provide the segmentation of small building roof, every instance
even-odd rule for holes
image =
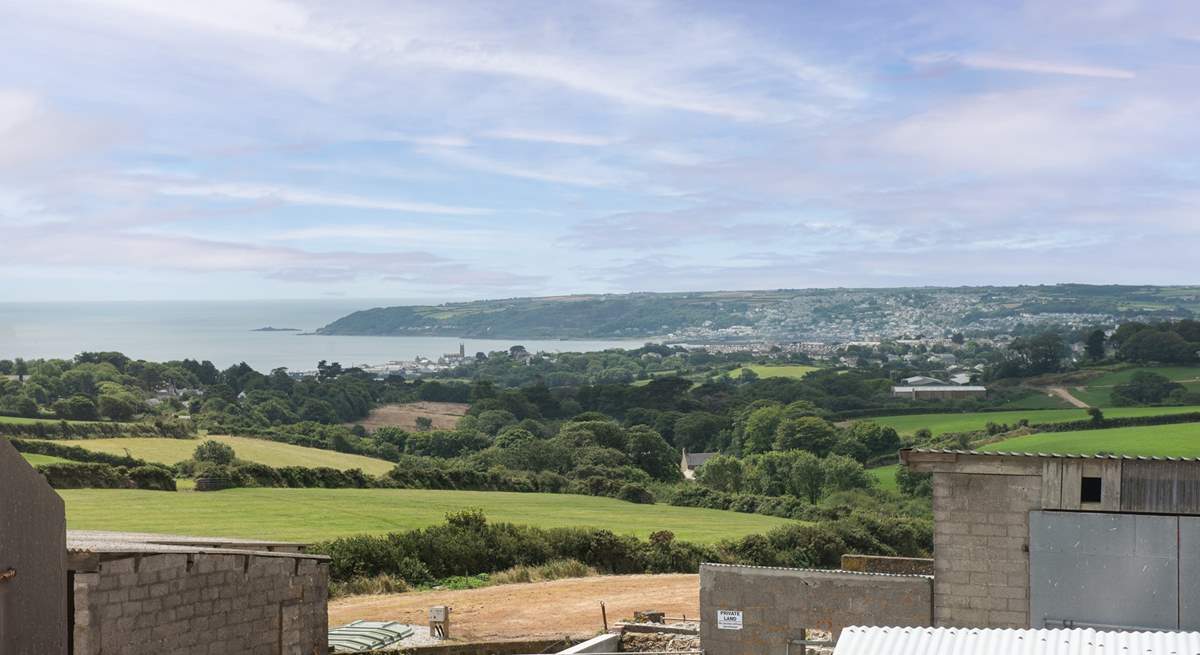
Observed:
[[[918,386],[897,386],[893,387],[893,392],[907,392],[918,391],[922,392],[937,391],[980,391],[982,392],[987,390],[985,386],[953,385],[920,385]]]
[[[1200,653],[1200,632],[1120,632],[1078,628],[1068,629],[1006,629],[903,627],[872,627],[850,626],[841,632],[833,655],[1076,655],[1082,653],[1157,655],[1188,655]]]
[[[685,453],[686,460],[688,468],[695,468],[703,465],[706,461],[719,454],[716,452],[706,452],[704,453]]]
[[[929,376],[918,375],[916,376],[907,377],[900,380],[906,385],[914,386],[935,385],[946,385],[946,382]]]
[[[196,554],[201,553],[246,554],[310,559],[328,561],[327,556],[303,552],[306,546],[300,543],[211,537],[201,537],[124,532],[88,531],[69,531],[67,533],[67,552],[73,556],[99,555],[103,559],[114,559],[130,555],[159,554]]]

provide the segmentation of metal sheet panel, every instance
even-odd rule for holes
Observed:
[[[1200,652],[1200,632],[1122,632],[1087,629],[1002,629],[867,627],[853,626],[843,630],[833,655],[1078,655],[1085,654],[1190,655]]]
[[[1174,629],[1178,627],[1179,581],[1177,517],[1071,512],[1035,511],[1030,513],[1030,625],[1039,628],[1062,620],[1080,626]]]
[[[1179,578],[1180,590],[1180,601],[1179,614],[1180,629],[1191,630],[1200,630],[1200,517],[1179,517],[1179,528],[1180,574]]]

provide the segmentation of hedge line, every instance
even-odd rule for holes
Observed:
[[[115,423],[93,422],[82,423],[63,421],[40,421],[32,423],[16,423],[0,422],[0,436],[13,436],[55,440],[115,437],[148,437],[191,438],[194,434],[194,430],[189,424],[178,421],[156,420],[152,422]]]
[[[1200,422],[1200,412],[1187,412],[1189,413],[1112,418],[1105,418],[1101,421],[1083,420],[1060,423],[1044,423],[1034,424],[1030,426],[1040,432],[1065,432],[1126,427],[1149,426]]]
[[[557,559],[574,559],[608,573],[641,573],[696,572],[703,561],[791,567],[836,567],[843,552],[900,556],[926,556],[932,548],[932,529],[928,521],[898,517],[879,517],[859,512],[818,525],[796,524],[776,528],[767,533],[708,545],[677,541],[669,530],[653,533],[647,541],[597,528],[566,528],[546,529],[502,523],[489,523],[478,509],[448,515],[446,524],[397,533],[348,537],[318,544],[311,550],[332,556],[331,577],[336,581],[380,575],[398,576],[411,585],[427,584],[446,577],[494,572],[520,565],[539,565]]]
[[[143,460],[123,455],[117,455],[89,450],[76,446],[69,446],[51,442],[34,441],[13,438],[9,440],[17,451],[26,453],[46,455],[59,457],[77,462],[86,462],[106,464],[116,466],[135,467],[144,466],[148,464]]]
[[[154,465],[148,465],[131,468],[100,463],[55,463],[36,466],[52,487],[59,489],[98,488],[119,489],[124,488],[169,491],[176,491],[176,485],[171,469]]]

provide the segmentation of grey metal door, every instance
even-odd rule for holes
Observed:
[[[1080,626],[1173,629],[1180,628],[1182,608],[1187,607],[1191,615],[1200,615],[1200,590],[1187,589],[1182,605],[1180,595],[1180,577],[1183,572],[1200,582],[1200,522],[1185,518],[1195,547],[1183,551],[1189,561],[1180,569],[1180,517],[1100,513],[1035,511],[1030,513],[1030,627],[1056,627],[1066,623]]]

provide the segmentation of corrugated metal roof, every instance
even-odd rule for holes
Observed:
[[[364,621],[360,620],[328,631],[328,643],[333,653],[358,653],[382,649],[412,635],[414,631],[411,626],[396,622]]]
[[[1152,456],[1142,456],[1111,454],[1082,454],[1000,451],[985,451],[954,449],[917,448],[904,449],[916,453],[949,454],[981,456],[1006,456],[1056,458],[1117,460],[1195,462],[1200,462],[1200,458],[1186,457]]]
[[[920,385],[916,386],[895,386],[892,388],[893,392],[901,392],[906,393],[916,391],[920,392],[935,391],[987,391],[986,386],[950,385]]]
[[[847,574],[881,577],[911,577],[932,578],[933,576],[914,574],[893,573],[866,571],[857,571],[841,569],[804,568],[790,567],[781,567],[702,562],[702,567],[782,571],[812,573]]]
[[[1088,654],[1123,655],[1200,655],[1200,632],[1119,632],[1077,628],[1073,629],[1001,629],[867,627],[854,626],[843,629],[833,655],[1079,655]]]

